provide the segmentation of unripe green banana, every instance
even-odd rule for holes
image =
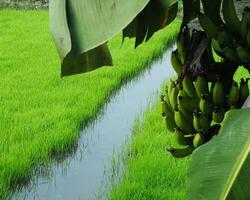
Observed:
[[[169,115],[173,120],[174,118],[174,113],[169,104],[163,99],[166,99],[162,96],[161,95],[161,100],[162,114],[163,117],[167,115]]]
[[[179,96],[184,97],[188,97],[188,96],[183,89],[183,86],[182,89],[179,90],[177,99],[177,101]]]
[[[188,27],[186,26],[184,26],[179,33],[177,37],[177,42],[176,40],[177,45],[177,49],[179,57],[180,60],[182,64],[184,64],[187,56],[187,50],[189,49],[190,43],[190,31]]]
[[[176,86],[178,90],[179,91],[183,90],[182,81],[181,83],[178,79],[175,83]]]
[[[165,89],[165,93],[164,98],[163,100],[171,107],[170,103],[169,98],[169,94],[168,89]],[[171,109],[172,109],[173,108],[171,108]]]
[[[247,10],[244,10],[242,17],[241,24],[241,30],[240,28],[241,38],[245,41],[247,41],[247,35],[250,25],[250,12],[247,8]]]
[[[236,10],[234,3],[234,0],[223,0],[222,8],[222,12],[224,17],[225,24],[228,29],[229,30],[235,34],[239,34],[240,32],[240,28],[241,26],[240,21],[237,15]]]
[[[221,57],[225,57],[224,53],[218,41],[214,39],[212,39],[211,43],[214,50],[216,54],[217,54]]]
[[[219,0],[213,1],[211,4],[211,0],[202,0],[202,3],[205,14],[210,17],[211,20],[218,25],[220,25],[222,22],[220,15],[221,5],[221,1],[223,0]]]
[[[195,136],[193,140],[193,146],[196,148],[203,144],[204,142],[204,137],[201,133],[197,133],[196,135],[195,133]]]
[[[223,53],[228,60],[235,62],[240,62],[240,58],[238,56],[236,49],[228,46],[226,46],[226,47],[222,49]]]
[[[178,51],[176,50],[172,52],[171,55],[171,63],[173,68],[177,74],[179,77],[182,71],[182,67],[183,68],[182,64],[178,56]]]
[[[193,125],[195,129],[197,132],[201,132],[208,133],[210,129],[210,120],[203,114],[198,112],[194,112],[193,115]]]
[[[185,96],[178,95],[177,99],[177,103],[180,110],[189,112],[193,112],[195,110],[199,109],[199,100],[197,99],[193,99],[192,97],[192,99],[188,97],[183,97]]]
[[[172,118],[167,114],[164,118],[165,123],[167,130],[171,131],[169,132],[174,132],[174,129],[177,127],[173,118]]]
[[[231,87],[227,101],[227,104],[230,108],[232,106],[236,106],[239,102],[239,88],[237,82],[233,81],[232,87]]]
[[[169,98],[170,104],[173,110],[175,110],[175,109],[177,105],[177,100],[178,92],[178,88],[176,87],[174,87],[171,92]]]
[[[239,92],[240,100],[240,105],[243,105],[247,98],[248,98],[249,94],[249,90],[248,81],[250,79],[243,80],[245,79],[241,79]]]
[[[167,104],[166,106],[167,103],[163,100],[161,100],[161,112],[162,110],[161,114],[163,117],[166,116],[167,108]]]
[[[180,31],[177,37],[176,44],[177,42],[177,51],[179,55],[180,61],[182,64],[185,63],[186,55],[186,50],[184,46],[184,35],[182,31]]]
[[[198,114],[197,110],[196,112],[193,113],[193,124],[194,128],[196,131],[197,132],[201,131],[201,126],[200,121],[198,117],[199,117]]]
[[[221,46],[232,46],[233,41],[234,39],[233,37],[227,30],[223,29],[224,30],[220,30],[218,33],[218,41]]]
[[[201,129],[202,129],[204,133],[208,133],[210,130],[211,126],[210,125],[210,121],[205,115],[201,113],[199,120],[200,120]]]
[[[182,111],[176,110],[174,116],[175,122],[178,127],[182,129],[185,133],[189,134],[193,134],[195,131],[193,126],[192,121],[190,123],[190,119],[181,112]]]
[[[210,102],[209,103],[207,95],[203,94],[201,97],[199,104],[199,107],[202,113],[204,113],[206,116],[210,118],[211,116],[212,118],[212,106]]]
[[[192,124],[193,116],[192,118],[192,113],[183,109],[182,111],[177,105],[177,109],[179,109],[184,118],[188,123]]]
[[[191,79],[191,78],[186,75],[183,80],[182,85],[183,85],[183,89],[187,95],[191,98],[197,98],[197,94],[196,93],[195,88]]]
[[[172,90],[175,86],[175,82],[170,79],[170,83],[168,85],[168,94],[171,95],[169,94],[173,91]]]
[[[209,91],[210,89],[210,94],[212,94],[213,88],[214,90],[215,82],[211,82],[210,84]]]
[[[166,151],[170,152],[173,157],[178,158],[183,158],[189,155],[191,155],[194,149],[193,145],[191,145],[187,147],[182,149],[172,148],[171,148]]]
[[[242,62],[245,62],[250,61],[250,50],[247,48],[243,46],[239,45],[236,49],[237,54],[239,58]]]
[[[194,83],[195,88],[196,92],[196,94],[197,94],[200,99],[202,94],[207,94],[209,93],[208,84],[208,83],[205,77],[203,76],[198,76],[195,82]]]
[[[224,90],[222,82],[221,82],[218,80],[217,80],[213,88],[212,95],[212,97],[214,105],[219,106],[223,106],[224,102]]]
[[[182,132],[180,128],[176,128],[174,133],[175,137],[176,140],[178,144],[183,145],[191,145],[193,140],[193,137],[186,137],[183,131]]]
[[[204,14],[201,14],[198,16],[200,24],[208,36],[211,38],[217,39],[217,37],[219,30],[217,26],[208,16]]]
[[[224,108],[215,107],[212,115],[213,121],[217,123],[221,123],[222,122],[224,118],[225,110]]]

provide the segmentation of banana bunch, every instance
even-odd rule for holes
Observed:
[[[225,93],[225,89],[221,80],[218,76],[216,82],[208,82],[205,76],[201,75],[193,79],[186,75],[183,77],[171,82],[165,90],[165,93],[161,96],[162,114],[167,129],[174,134],[175,139],[179,145],[187,146],[184,148],[172,148],[167,150],[175,157],[180,158],[190,155],[194,149],[205,143],[218,134],[220,124],[223,120],[225,112],[231,109],[235,109],[241,107],[249,94],[248,79],[242,79],[239,85],[235,80],[233,83],[228,94]]]
[[[223,0],[222,6],[222,10],[224,22],[220,19],[215,18],[213,13],[211,7],[215,6],[210,2],[202,0],[204,5],[205,10],[205,14],[199,14],[199,21],[202,27],[207,34],[212,40],[211,44],[215,52],[220,56],[232,62],[241,64],[250,62],[250,8],[246,7],[242,15],[242,19],[240,20],[237,15],[235,7],[234,0]],[[219,8],[215,10],[220,10],[220,7]],[[219,4],[216,6],[221,6]]]

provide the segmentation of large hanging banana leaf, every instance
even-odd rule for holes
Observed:
[[[215,200],[230,199],[234,200],[237,199],[246,200],[250,198],[250,158],[249,154],[250,150],[250,108],[247,108],[239,110],[233,110],[227,113],[223,126],[218,136],[211,141],[194,151],[189,171],[188,186],[187,196],[189,200],[198,199]]]
[[[50,27],[58,51],[61,59],[62,67],[62,76],[71,75],[92,70],[104,65],[112,65],[112,59],[106,44],[107,41],[123,29],[143,10],[150,0],[139,0],[134,1],[120,0],[54,0],[50,2]],[[162,4],[165,8],[172,5],[178,1],[176,0],[151,0],[153,2],[163,2]],[[152,10],[152,17],[158,10]],[[158,30],[156,26],[152,32]],[[143,28],[138,31],[144,33]]]

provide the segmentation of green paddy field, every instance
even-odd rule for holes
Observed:
[[[160,55],[175,38],[180,24],[179,20],[158,33],[148,42],[134,50],[134,40],[126,40],[122,47],[121,45],[121,35],[117,35],[109,43],[114,60],[114,67],[104,67],[96,71],[84,74],[63,78],[60,77],[60,61],[50,34],[48,26],[48,11],[30,11],[0,10],[0,17],[0,129],[0,196],[4,196],[9,193],[10,188],[20,182],[28,180],[34,168],[42,164],[49,165],[51,159],[53,154],[66,152],[73,147],[79,136],[79,130],[81,125],[94,118],[97,113],[103,106],[113,92],[117,89],[127,80],[142,71],[152,59]]]

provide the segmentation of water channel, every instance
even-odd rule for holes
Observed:
[[[99,191],[101,187],[110,188],[109,182],[103,182],[103,178],[105,171],[109,171],[112,166],[111,162],[114,152],[119,152],[122,146],[131,135],[131,129],[136,116],[140,116],[147,107],[150,101],[155,102],[160,89],[163,82],[173,76],[174,72],[171,67],[170,60],[170,49],[163,54],[162,58],[157,59],[138,77],[122,86],[112,97],[106,104],[102,113],[94,121],[82,129],[81,133],[75,153],[64,160],[63,164],[53,164],[51,169],[52,173],[49,177],[43,176],[37,178],[32,181],[31,186],[26,187],[15,193],[12,199],[21,200],[19,199],[32,200],[30,199],[43,200],[90,200],[97,199]]]

